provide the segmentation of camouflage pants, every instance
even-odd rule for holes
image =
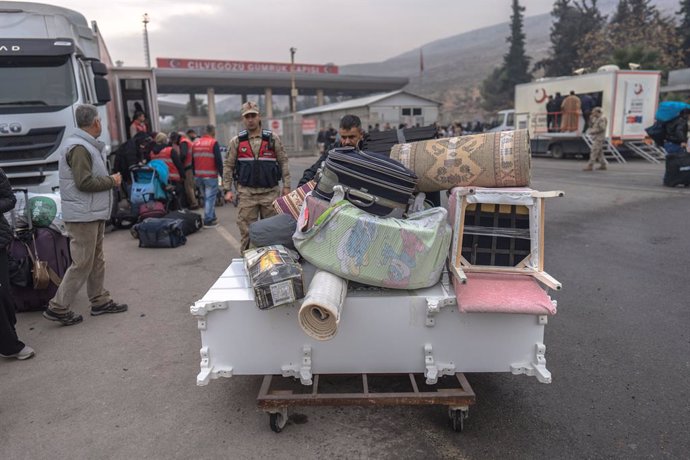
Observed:
[[[593,166],[596,162],[602,165],[607,165],[607,161],[604,156],[603,148],[604,137],[592,136],[592,147],[590,152],[590,156],[588,164],[589,166]]]
[[[250,193],[245,190],[238,191],[239,195],[239,205],[237,221],[241,237],[241,250],[243,251],[249,248],[249,225],[259,219],[259,217],[264,218],[274,216],[276,213],[271,203],[279,196],[279,190],[277,189],[264,193]]]

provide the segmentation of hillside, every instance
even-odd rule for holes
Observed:
[[[405,89],[411,92],[437,100],[442,102],[443,122],[456,121],[467,122],[487,115],[480,107],[479,87],[486,76],[497,66],[501,64],[503,56],[509,48],[505,38],[509,35],[509,23],[500,24],[452,36],[422,45],[424,65],[424,72],[420,75],[420,54],[419,47],[382,62],[346,65],[339,68],[342,74],[407,76],[411,81]],[[549,37],[552,19],[550,14],[525,17],[524,29],[526,37],[526,50],[533,63],[547,56],[550,44]],[[658,0],[653,3],[665,14],[671,14],[680,7],[678,0]],[[617,0],[605,0],[599,2],[601,11],[605,14],[610,14],[616,8]],[[511,14],[506,8],[506,15]]]

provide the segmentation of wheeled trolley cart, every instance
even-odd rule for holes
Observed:
[[[542,383],[550,383],[552,374],[546,369],[544,335],[548,315],[508,313],[461,313],[447,273],[434,287],[417,290],[391,290],[367,287],[348,291],[337,333],[331,340],[318,341],[305,334],[298,322],[298,305],[259,311],[254,300],[254,292],[241,259],[235,259],[204,296],[191,307],[191,312],[197,319],[201,337],[201,362],[197,385],[206,385],[213,379],[243,375],[265,375],[258,405],[272,414],[273,426],[280,428],[286,407],[294,405],[351,404],[440,404],[461,412],[474,401],[474,396],[462,373],[475,372],[507,372],[534,376]],[[409,373],[422,377],[424,390],[414,387],[403,396],[378,395],[370,390],[371,376],[380,374],[401,374],[409,379]],[[362,380],[358,391],[326,396],[320,391],[325,377],[338,374],[360,375]],[[306,388],[306,393],[275,393],[273,386],[279,378],[273,376],[294,377]],[[431,396],[426,387],[437,385],[444,375],[455,378],[460,382],[458,394],[438,390]],[[304,263],[304,288],[309,285],[315,271],[314,266]]]
[[[451,427],[457,432],[463,431],[464,421],[468,416],[469,406],[475,403],[475,395],[464,375],[459,373],[441,378],[437,384],[432,386],[425,384],[423,375],[410,373],[391,375],[324,375],[323,380],[319,374],[315,375],[311,386],[293,389],[288,389],[291,385],[280,376],[265,375],[257,399],[258,407],[269,414],[269,425],[274,432],[281,432],[288,420],[288,409],[297,406],[366,406],[439,405],[447,407]]]

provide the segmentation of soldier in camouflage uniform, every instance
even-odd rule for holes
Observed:
[[[605,139],[607,126],[607,120],[600,107],[595,107],[592,111],[590,118],[590,126],[587,132],[590,136],[592,140],[592,145],[589,162],[583,170],[586,171],[592,171],[595,163],[599,163],[600,165],[599,170],[607,170],[607,161],[604,157],[603,150],[603,144]]]
[[[261,120],[258,105],[251,101],[243,104],[241,110],[242,119],[246,129],[230,141],[223,171],[223,187],[225,191],[225,200],[229,202],[233,201],[232,183],[234,179],[239,196],[238,225],[241,236],[241,251],[246,250],[249,246],[249,225],[261,218],[271,217],[276,214],[271,203],[277,198],[290,192],[290,175],[288,167],[288,159],[283,145],[279,137],[270,131],[261,129]],[[283,186],[281,190],[279,183],[282,178]]]

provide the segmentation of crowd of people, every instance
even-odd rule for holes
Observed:
[[[545,108],[547,115],[547,126],[548,132],[575,132],[579,131],[579,126],[580,116],[584,121],[583,133],[589,129],[591,115],[595,107],[600,106],[601,102],[592,95],[588,94],[577,95],[574,91],[570,91],[567,96],[563,96],[560,92],[556,92],[555,95],[548,95]]]

